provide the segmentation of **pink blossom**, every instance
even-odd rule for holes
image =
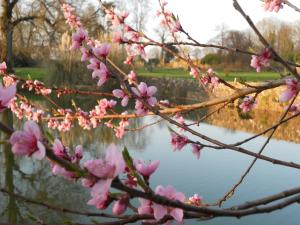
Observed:
[[[77,164],[79,163],[82,157],[82,146],[76,146],[75,151],[75,155],[70,155],[67,147],[65,147],[59,139],[55,139],[53,145],[52,149],[55,155],[58,157],[70,162]],[[53,162],[51,162],[52,172],[55,175],[61,176],[68,180],[71,180],[75,178],[77,176],[72,172],[68,171],[64,168],[57,164]]]
[[[94,53],[96,57],[100,57],[105,58],[107,57],[110,51],[111,47],[109,44],[103,44],[98,47],[93,48],[93,53]]]
[[[106,152],[106,156],[105,160],[100,159],[90,160],[84,163],[84,167],[92,174],[98,178],[111,179],[115,178],[118,174],[122,173],[125,169],[125,163],[123,159],[122,154],[117,150],[116,146],[112,144],[108,148]]]
[[[112,91],[113,95],[117,98],[121,98],[122,99],[121,104],[124,107],[126,107],[128,103],[129,99],[129,97],[125,92],[123,89],[115,89],[114,91],[113,89],[113,93]]]
[[[138,89],[137,90],[134,86],[132,89],[132,90],[137,96],[142,98],[146,98],[147,101],[149,105],[153,106],[155,105],[157,101],[155,97],[152,96],[157,92],[157,88],[154,86],[150,86],[148,87],[146,83],[142,82],[138,85]]]
[[[93,205],[98,209],[106,209],[109,203],[109,189],[111,185],[112,179],[106,179],[104,180],[100,180],[95,184],[93,186],[91,192],[92,199],[89,200],[87,204],[92,205]]]
[[[101,62],[100,64],[100,68],[93,71],[92,76],[94,79],[97,78],[98,78],[98,82],[97,84],[98,86],[102,86],[109,78],[109,72],[105,64]]]
[[[179,124],[184,125],[185,125],[185,122],[183,117],[178,113],[177,113],[175,117],[176,120]],[[180,128],[180,131],[182,132],[185,130],[182,128]]]
[[[96,58],[94,57],[89,59],[90,63],[87,67],[88,69],[93,70],[99,70],[100,68],[100,66],[101,62]]]
[[[115,215],[119,215],[123,214],[126,210],[129,202],[129,200],[128,196],[125,196],[123,197],[114,203],[112,210],[113,214]]]
[[[149,163],[146,163],[140,160],[135,160],[134,163],[136,170],[147,179],[155,172],[158,167],[160,163],[160,161],[159,160],[155,160]]]
[[[130,71],[130,73],[128,75],[128,81],[130,85],[137,81],[137,77],[135,72],[134,71]]]
[[[179,21],[175,21],[174,24],[173,29],[172,27],[172,32],[175,33],[181,30],[182,29],[181,25]]]
[[[253,109],[254,105],[255,107],[256,102],[253,96],[246,96],[243,100],[243,101],[239,106],[240,110],[241,108],[243,112],[246,113]]]
[[[253,55],[252,58],[250,66],[256,69],[257,72],[260,72],[262,67],[263,66],[268,67],[270,63],[270,61],[272,58],[272,54],[270,50],[269,49],[265,49],[259,56]]]
[[[56,138],[54,141],[52,149],[55,155],[61,158],[66,158],[64,159],[68,158],[67,155],[68,157],[67,149],[65,148],[60,140]]]
[[[10,142],[12,146],[12,152],[16,155],[25,156],[31,156],[36,159],[40,160],[44,158],[46,154],[46,150],[44,145],[42,144],[43,140],[41,132],[37,124],[33,121],[26,121],[24,125],[23,131],[15,131],[10,138]]]
[[[138,42],[140,39],[140,34],[137,32],[132,31],[131,33],[130,31],[130,40],[134,42]]]
[[[85,47],[81,47],[80,49],[82,54],[81,60],[82,62],[90,60],[92,58],[92,54],[90,50],[86,49]]]
[[[57,164],[53,163],[51,164],[52,170],[52,172],[54,175],[63,177],[68,180],[71,180],[75,178],[76,177],[74,173],[66,170],[66,169]]]
[[[62,7],[64,14],[65,20],[66,18],[66,23],[70,25],[70,27],[75,28],[75,29],[81,27],[81,25],[80,21],[78,17],[75,17],[77,16],[73,14],[74,8],[73,9],[70,5],[66,4],[63,4]]]
[[[207,71],[208,76],[209,75],[213,75],[214,73],[213,69],[211,68],[210,67]]]
[[[167,207],[162,205],[156,204],[155,204],[153,208],[154,212],[154,217],[157,221],[158,220],[162,219],[165,215],[169,215],[173,217],[177,222],[181,223],[183,219],[183,210],[178,208]],[[155,194],[166,197],[167,198],[173,200],[177,200],[183,202],[184,202],[185,198],[185,196],[184,194],[180,192],[176,192],[176,190],[171,186],[167,186],[165,187],[161,186],[157,186],[155,192]]]
[[[173,147],[174,151],[179,150],[181,150],[188,142],[188,138],[182,135],[179,135],[173,132],[171,132],[171,138],[172,136],[171,143]]]
[[[199,161],[200,158],[200,153],[202,146],[198,144],[192,144],[192,152],[196,157]]]
[[[0,74],[4,74],[2,75],[6,74],[7,67],[6,62],[2,62],[0,65]]]
[[[108,193],[112,180],[121,173],[123,173],[125,169],[125,163],[123,159],[122,155],[117,149],[115,145],[110,145],[107,150],[105,160],[91,160],[84,164],[85,168],[91,173],[99,178],[103,178],[99,180],[93,185],[93,180],[88,181],[90,182],[85,181],[85,184],[89,184],[94,186],[92,186],[91,194],[92,198],[87,204],[94,205],[99,209],[103,209],[107,207],[109,198]]]
[[[288,101],[294,97],[295,97],[299,90],[298,83],[299,82],[295,79],[286,79],[285,81],[287,88],[281,95],[279,99],[279,101],[283,102]]]
[[[281,9],[283,8],[283,1],[281,0],[264,0],[264,7],[265,11],[270,11],[270,12],[274,11],[277,12]]]
[[[121,12],[119,16],[112,14],[111,15],[111,21],[113,26],[117,26],[123,24],[124,24],[125,19],[128,17],[129,13],[124,11],[122,12]]]
[[[199,69],[194,67],[192,67],[190,73],[190,74],[193,78],[197,78],[199,75]]]
[[[15,76],[13,75],[8,75],[10,76],[5,76],[1,79],[3,79],[4,86],[7,87],[12,86],[10,85],[15,85],[17,84],[17,80]]]
[[[145,214],[147,214],[152,215],[153,213],[153,207],[152,209],[153,204],[152,201],[146,199],[140,198],[139,197],[140,205],[138,208],[138,212],[140,215]]]
[[[192,205],[197,206],[201,206],[202,204],[202,200],[203,198],[197,194],[194,194],[193,196],[189,198],[189,203]]]
[[[112,42],[117,43],[121,43],[129,41],[123,36],[124,35],[120,32],[115,32],[112,39]]]
[[[16,84],[14,84],[10,86],[5,88],[3,87],[1,81],[0,84],[0,112],[3,112],[10,104],[13,98],[15,97],[16,93]]]
[[[79,28],[78,30],[77,28],[76,34],[75,32],[72,36],[72,42],[73,40],[72,44],[71,49],[75,50],[76,49],[80,49],[80,48],[82,45],[83,41],[85,41],[87,37],[87,34],[83,29]]]
[[[75,156],[72,162],[74,163],[78,163],[83,157],[83,147],[80,145],[79,145],[75,147]]]
[[[135,110],[136,110],[135,112],[138,116],[142,116],[147,114],[148,112],[148,111],[147,107],[143,104],[144,103],[138,100],[136,100],[135,105]]]
[[[129,123],[127,119],[122,119],[120,122],[118,127],[113,130],[115,130],[115,134],[117,138],[122,138],[124,136],[125,132],[125,127],[129,125]],[[123,112],[122,114],[124,114]],[[126,113],[127,115],[127,112]]]
[[[142,82],[138,85],[138,88],[132,87],[132,91],[133,91],[135,95],[141,98],[144,98],[150,106],[154,106],[157,102],[156,98],[152,96],[157,92],[157,88],[154,86],[152,86],[148,87],[146,83]],[[138,115],[145,115],[148,111],[147,107],[144,105],[142,101],[138,100],[137,99],[135,106],[137,116]]]

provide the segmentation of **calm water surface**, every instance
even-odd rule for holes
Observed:
[[[71,146],[82,144],[86,150],[84,161],[103,154],[107,145],[116,141],[121,150],[126,145],[134,158],[142,158],[146,160],[160,159],[161,164],[156,173],[152,176],[151,184],[154,189],[157,184],[165,185],[172,184],[178,191],[182,191],[188,196],[198,193],[203,197],[205,202],[214,202],[225,194],[240,177],[251,162],[252,158],[229,150],[221,150],[203,149],[200,160],[195,158],[188,146],[180,152],[173,152],[170,143],[170,136],[167,123],[161,123],[137,133],[128,133],[124,140],[118,141],[113,137],[111,131],[100,128],[82,135],[78,129],[74,129],[70,132],[63,135],[63,140]],[[92,207],[85,204],[90,198],[89,191],[77,184],[72,183],[61,178],[52,176],[49,172],[49,166],[47,162],[37,162],[27,158],[10,158],[3,148],[0,153],[1,163],[1,175],[0,179],[1,187],[14,187],[15,191],[28,197],[55,205],[85,211],[97,211]],[[262,161],[258,161],[244,182],[237,190],[235,194],[224,206],[230,206],[279,192],[293,187],[300,186],[300,171],[270,164]],[[92,219],[96,221],[102,221],[96,218],[88,218],[69,214],[63,214],[21,202],[0,193],[0,221],[14,221],[26,224],[35,224],[30,218],[34,217],[42,219],[46,224],[62,224],[68,221],[90,223]],[[253,224],[276,225],[294,225],[300,223],[300,217],[298,213],[300,209],[300,205],[294,205],[271,214],[256,215],[239,219],[231,218],[219,218],[208,221],[186,221],[186,224],[231,225],[248,225]],[[251,136],[250,132],[238,131],[236,127],[229,129],[213,125],[218,122],[207,121],[194,129],[204,134],[220,140],[226,143],[232,143]],[[300,163],[300,148],[299,144],[282,140],[273,139],[265,150],[265,155],[284,160]],[[264,144],[265,137],[260,137],[244,146],[251,150],[256,151]],[[154,117],[137,120],[133,126],[136,127],[158,120]],[[188,122],[192,122],[193,117],[197,117],[198,112],[191,116]],[[257,130],[260,130],[263,122],[259,121]],[[236,120],[238,124],[246,122],[243,120]],[[284,129],[299,129],[296,124],[295,127]],[[245,126],[238,130],[245,130]],[[201,115],[206,113],[201,111]],[[253,123],[254,119],[248,123]],[[285,137],[282,133],[280,137]],[[289,136],[287,132],[287,141]]]

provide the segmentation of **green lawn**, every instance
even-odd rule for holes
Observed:
[[[272,72],[263,72],[257,73],[254,71],[252,72],[230,72],[230,73],[226,75],[222,72],[216,72],[219,76],[227,81],[232,81],[236,78],[239,78],[244,80],[245,81],[260,81],[279,78],[279,74]],[[188,79],[192,78],[189,74],[189,72],[185,70],[181,69],[156,69],[151,72],[143,70],[139,69],[141,70],[138,70],[138,74],[142,76],[159,77],[165,77],[182,78],[186,78]]]
[[[232,81],[236,78],[239,78],[244,80],[245,81],[260,81],[274,79],[279,78],[279,75],[273,72],[265,72],[257,73],[255,71],[251,72],[230,72],[230,73],[226,75],[222,72],[217,73],[219,76],[227,81]],[[159,77],[163,77],[182,78],[191,79],[192,77],[190,76],[188,71],[181,69],[170,69],[167,68],[163,69],[155,69],[155,70],[151,72],[140,69],[136,70],[140,76]],[[36,79],[42,81],[44,80],[44,76],[46,75],[46,71],[44,68],[32,67],[27,67],[25,68],[16,68],[16,74],[21,77],[26,78],[27,78],[29,74],[31,78],[35,80]]]
[[[20,68],[16,68],[15,70],[16,75],[26,79],[29,75],[33,80],[35,80],[43,81],[45,76],[46,72],[44,68],[34,67],[18,67]]]

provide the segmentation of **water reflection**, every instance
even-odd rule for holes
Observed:
[[[180,152],[173,153],[170,144],[170,135],[168,129],[169,124],[164,122],[137,132],[128,132],[123,140],[116,139],[111,130],[103,127],[87,132],[82,133],[78,127],[74,127],[70,132],[62,134],[63,143],[71,147],[81,143],[86,151],[84,160],[96,156],[102,155],[105,148],[112,142],[116,143],[122,148],[126,145],[130,150],[133,157],[148,159],[161,159],[161,166],[153,177],[152,182],[153,187],[159,184],[165,185],[172,184],[187,195],[191,195],[197,192],[204,197],[205,201],[212,202],[221,197],[238,179],[251,162],[251,158],[229,150],[219,151],[204,149],[200,161],[196,160],[190,149],[186,148]],[[47,202],[54,205],[84,211],[96,211],[94,208],[85,204],[90,197],[88,191],[79,184],[75,184],[51,175],[49,165],[47,161],[39,162],[26,158],[14,158],[10,152],[8,145],[2,145],[1,154],[0,186],[37,200]],[[225,206],[227,206],[271,194],[299,185],[300,173],[296,170],[273,165],[266,162],[259,161],[247,178],[237,191],[235,195]],[[220,114],[216,114],[198,127],[194,127],[197,131],[221,140],[227,143],[231,143],[248,137],[264,129],[277,121],[278,117],[275,113],[259,112],[253,112],[251,120],[242,120],[234,108],[223,109]],[[92,219],[79,216],[54,212],[41,207],[30,205],[0,193],[0,221],[18,222],[28,224],[36,224],[29,218],[33,216],[41,219],[48,224],[61,224],[71,221],[75,222],[90,223]],[[299,218],[295,217],[296,213],[299,208],[298,204],[268,215],[261,215],[248,217],[240,219],[228,218],[221,218],[199,223],[219,225],[234,224],[238,225],[263,224],[269,225],[278,224],[290,225],[299,223]],[[169,94],[170,98],[180,93],[181,99],[176,101],[181,105],[194,100],[206,98],[199,88],[190,86],[182,81],[178,83],[173,81],[169,83],[160,82],[165,88],[158,88]],[[273,139],[265,151],[267,155],[289,161],[300,162],[299,145]],[[298,130],[298,119],[286,125],[275,134],[275,138],[296,142],[300,141],[294,131]],[[132,128],[140,127],[157,120],[156,116],[135,120],[131,124]],[[189,122],[198,120],[208,112],[201,110],[187,115]],[[265,140],[264,136],[246,145],[253,150],[258,150]],[[87,108],[93,105],[96,99],[90,99],[84,103]],[[189,221],[185,224],[196,224],[196,221]],[[63,99],[67,105],[70,99]],[[49,104],[44,101],[38,104]],[[19,126],[20,122],[16,122],[15,126]]]

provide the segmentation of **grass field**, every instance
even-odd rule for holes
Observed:
[[[244,80],[247,81],[261,81],[279,78],[279,74],[272,72],[264,72],[256,73],[255,71],[251,72],[231,72],[226,75],[225,74],[225,73],[220,71],[216,73],[222,78],[227,81],[234,81],[235,78],[239,78]],[[143,70],[138,70],[138,74],[142,76],[159,77],[168,77],[181,78],[185,78],[189,79],[192,78],[189,74],[189,72],[185,70],[181,69],[155,69],[155,70],[151,72]]]
[[[222,72],[217,73],[219,76],[227,81],[234,81],[235,78],[239,79],[239,78],[245,81],[261,81],[279,78],[279,75],[273,72],[265,72],[257,73],[254,71],[252,72],[230,72],[230,73],[226,75]],[[182,78],[190,79],[192,78],[189,74],[189,72],[185,70],[181,69],[169,69],[165,68],[167,69],[155,69],[155,70],[151,72],[140,69],[137,71],[139,76],[158,77]],[[31,78],[43,81],[45,76],[46,76],[46,70],[43,68],[29,67],[27,68],[16,68],[16,74],[24,78],[27,78],[29,74]]]
[[[15,74],[19,76],[26,79],[29,75],[34,81],[35,79],[38,80],[43,81],[46,74],[46,72],[44,68],[34,67],[22,67],[14,69],[16,70]]]

